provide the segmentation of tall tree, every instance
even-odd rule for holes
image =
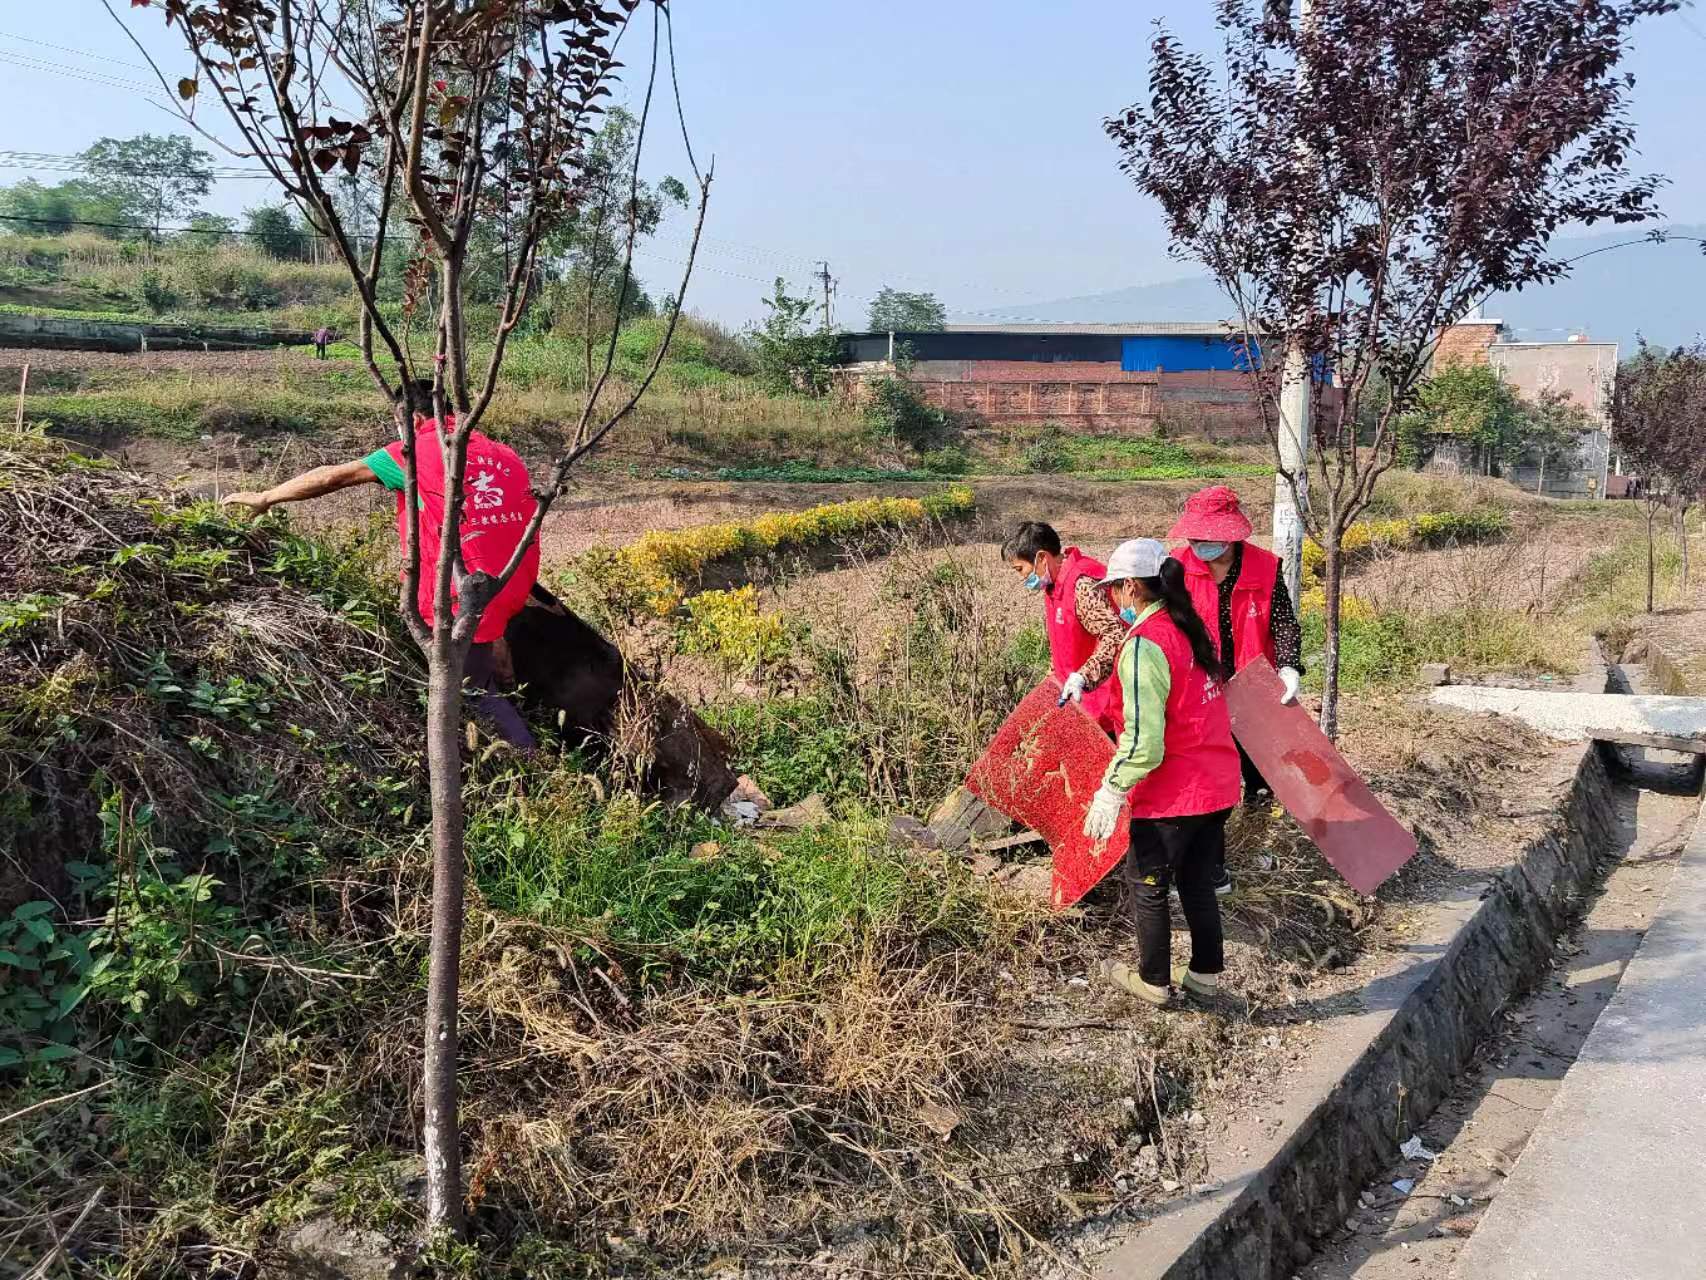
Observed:
[[[129,139],[101,138],[80,156],[90,186],[121,204],[128,216],[148,223],[157,239],[165,220],[190,217],[213,188],[212,155],[196,146],[188,136],[143,134]]]
[[[1406,464],[1420,466],[1444,444],[1453,443],[1470,453],[1476,471],[1490,471],[1493,460],[1505,460],[1522,423],[1522,407],[1513,388],[1491,364],[1453,362],[1437,370],[1417,386],[1412,410],[1398,421],[1399,456]],[[1369,426],[1379,428],[1377,416]]]
[[[1511,463],[1532,462],[1537,468],[1535,493],[1544,494],[1547,472],[1580,465],[1584,440],[1595,424],[1587,410],[1573,401],[1567,393],[1546,391],[1536,401],[1520,405],[1517,427],[1507,448],[1507,460]]]
[[[868,319],[869,330],[876,332],[923,332],[944,330],[946,322],[946,308],[932,293],[900,291],[884,285],[872,301]]]
[[[762,300],[767,312],[764,323],[750,331],[750,339],[756,352],[759,382],[772,396],[799,393],[820,397],[828,390],[839,349],[839,338],[827,328],[813,328],[809,321],[817,306],[810,297],[789,295],[785,278],[775,278],[772,295]]]
[[[690,195],[680,180],[669,175],[654,181],[631,182],[640,138],[639,122],[629,110],[613,106],[587,146],[583,170],[586,193],[577,212],[544,244],[541,255],[549,272],[567,286],[559,292],[575,302],[572,315],[558,317],[584,338],[608,328],[612,316],[624,320],[649,312],[652,304],[634,275],[625,251],[628,240],[649,238],[658,231],[671,208],[688,208]]]
[[[245,211],[245,233],[252,243],[272,258],[283,260],[300,260],[306,256],[309,242],[309,233],[293,210],[287,204],[265,204]]]
[[[1650,614],[1655,606],[1656,555],[1654,529],[1658,507],[1669,504],[1675,512],[1686,580],[1687,550],[1686,518],[1688,510],[1706,495],[1706,342],[1699,342],[1667,352],[1641,343],[1636,353],[1620,365],[1610,395],[1613,440],[1625,460],[1632,463],[1644,481],[1647,510],[1647,564],[1646,609]]]
[[[1302,23],[1273,0],[1216,0],[1224,50],[1213,56],[1187,51],[1163,24],[1151,44],[1149,97],[1105,122],[1126,173],[1163,208],[1175,256],[1205,265],[1227,295],[1238,335],[1269,359],[1249,362],[1252,389],[1279,461],[1281,367],[1307,371],[1314,464],[1308,477],[1280,469],[1325,557],[1325,646],[1320,724],[1330,736],[1338,729],[1343,532],[1370,501],[1377,478],[1396,461],[1399,417],[1412,406],[1439,332],[1491,293],[1557,279],[1568,267],[1548,250],[1555,231],[1568,224],[1650,219],[1660,178],[1631,175],[1630,77],[1618,69],[1634,23],[1679,7],[1675,0],[1313,0]],[[1366,428],[1364,400],[1379,379],[1388,399]]]
[[[426,751],[431,790],[432,920],[424,1033],[423,1140],[427,1162],[427,1219],[432,1230],[461,1233],[463,1214],[456,1086],[459,976],[465,876],[460,738],[463,666],[483,610],[518,567],[571,472],[631,411],[664,360],[679,313],[674,313],[639,386],[616,395],[610,388],[618,334],[612,328],[577,418],[564,426],[556,459],[534,487],[537,509],[507,566],[497,575],[468,571],[460,550],[468,443],[495,396],[510,336],[524,313],[543,243],[578,215],[585,197],[586,142],[618,67],[613,53],[642,0],[480,0],[163,0],[165,21],[185,40],[194,68],[174,85],[186,120],[209,98],[252,157],[327,236],[351,275],[361,308],[358,340],[364,364],[375,386],[391,399],[404,458],[406,531],[400,610],[427,665]],[[502,215],[513,230],[512,255],[482,367],[472,366],[464,313],[470,244],[479,222]],[[415,414],[436,419],[444,472],[444,510],[429,622],[415,608],[422,572]],[[332,173],[371,173],[380,203],[365,243],[352,227]],[[650,115],[667,6],[653,0],[649,59],[628,190],[637,189],[640,145]],[[401,317],[379,304],[378,285],[389,242],[403,235],[409,262]],[[695,170],[699,212],[677,298],[692,270],[712,178]],[[631,235],[624,243],[623,269],[634,249]]]
[[[57,235],[86,226],[95,233],[117,237],[123,234],[123,228],[133,217],[125,202],[79,177],[46,187],[31,178],[0,190],[0,213],[6,216],[8,229],[19,234]]]

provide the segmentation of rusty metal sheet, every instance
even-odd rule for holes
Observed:
[[[1329,741],[1303,706],[1279,703],[1283,685],[1267,660],[1259,659],[1236,674],[1224,691],[1235,737],[1254,762],[1280,802],[1346,882],[1361,893],[1370,894],[1417,851],[1416,837],[1389,813]]]
[[[1040,833],[1053,851],[1052,903],[1058,910],[1077,901],[1123,859],[1129,840],[1129,823],[1122,817],[1112,837],[1102,845],[1093,845],[1081,831],[1085,815],[1114,751],[1113,741],[1090,717],[1074,704],[1056,708],[1061,686],[1051,675],[1022,700],[998,731],[968,777],[966,787],[993,808]]]

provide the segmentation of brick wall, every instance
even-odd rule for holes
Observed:
[[[1497,338],[1502,326],[1496,321],[1466,321],[1446,328],[1441,334],[1432,360],[1437,367],[1455,363],[1484,364],[1488,362],[1488,349]]]
[[[918,361],[907,378],[928,402],[973,421],[992,425],[1052,423],[1083,432],[1151,434],[1163,418],[1175,432],[1226,440],[1262,440],[1265,436],[1244,375],[1232,371],[1128,372],[1109,362],[984,361]],[[850,367],[843,373],[854,396],[866,379],[890,374],[886,364]]]

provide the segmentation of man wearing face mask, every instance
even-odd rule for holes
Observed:
[[[1005,542],[1000,552],[1027,589],[1042,596],[1045,629],[1048,636],[1053,674],[1062,683],[1061,704],[1070,699],[1078,704],[1112,737],[1117,738],[1125,727],[1118,681],[1111,679],[1126,632],[1102,582],[1105,566],[1071,546],[1063,551],[1059,534],[1048,524],[1025,521]]]
[[[1173,551],[1185,572],[1186,584],[1199,615],[1208,622],[1221,656],[1235,672],[1263,655],[1278,671],[1283,687],[1281,703],[1295,703],[1301,679],[1301,629],[1282,575],[1279,557],[1247,542],[1253,526],[1242,511],[1237,494],[1227,486],[1213,486],[1191,496],[1169,536],[1186,540],[1190,546]],[[1240,747],[1246,804],[1271,794],[1271,789]]]

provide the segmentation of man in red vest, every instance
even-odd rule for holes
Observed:
[[[460,535],[463,564],[470,572],[481,571],[497,576],[507,564],[536,510],[527,468],[515,451],[476,430],[469,436]],[[524,605],[538,577],[539,545],[533,540],[514,575],[483,612],[465,666],[467,680],[480,693],[474,708],[512,745],[531,751],[536,741],[516,709],[496,692],[495,642],[501,640],[509,622]],[[243,506],[258,516],[278,504],[315,498],[357,485],[377,483],[396,494],[399,548],[407,548],[407,522],[404,504],[404,458],[402,441],[395,441],[359,460],[315,468],[266,491],[233,493],[224,499],[225,504]],[[417,413],[414,418],[421,555],[417,606],[423,619],[431,626],[445,499],[445,465],[436,418]],[[431,383],[417,383],[417,403],[431,403]]]
[[[1191,495],[1169,537],[1186,539],[1190,546],[1175,549],[1174,555],[1184,567],[1188,589],[1199,614],[1208,624],[1221,656],[1236,672],[1261,655],[1277,669],[1284,688],[1282,703],[1295,702],[1301,679],[1301,627],[1282,576],[1280,560],[1272,553],[1247,543],[1253,528],[1232,488],[1216,485]],[[1241,747],[1246,803],[1272,792]]]
[[[1057,531],[1042,522],[1024,522],[1003,545],[1001,554],[1029,589],[1041,594],[1053,674],[1062,684],[1061,703],[1069,699],[1079,704],[1111,737],[1117,738],[1124,728],[1120,687],[1112,677],[1126,630],[1101,583],[1105,567],[1073,547],[1063,549]]]

